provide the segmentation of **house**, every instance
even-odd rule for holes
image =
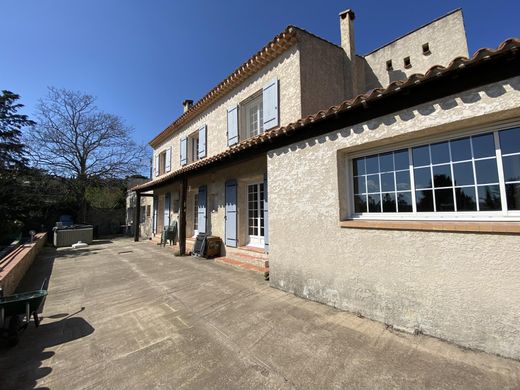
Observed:
[[[461,10],[456,10],[364,56],[356,55],[353,34],[354,13],[350,9],[340,14],[341,47],[335,45],[294,26],[289,27],[195,104],[185,101],[185,112],[150,142],[154,150],[154,180],[134,188],[138,205],[146,190],[154,193],[155,234],[173,219],[178,219],[180,252],[186,249],[186,238],[204,231],[224,238],[226,256],[261,248],[268,253],[271,286],[412,332],[429,334],[466,346],[516,358],[520,358],[520,332],[518,315],[520,266],[516,260],[520,247],[520,64],[519,39],[506,40],[497,50],[481,49],[469,60]]]
[[[132,176],[127,179],[126,211],[126,234],[133,236],[134,234],[134,230],[138,225],[139,231],[139,236],[147,239],[153,237],[152,228],[152,220],[153,194],[146,194],[141,194],[142,199],[140,201],[139,224],[134,224],[134,219],[136,215],[136,192],[131,189],[137,186],[144,184],[150,180],[148,178],[141,176]]]

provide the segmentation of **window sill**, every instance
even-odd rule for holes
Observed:
[[[504,234],[520,234],[520,222],[511,222],[495,221],[491,222],[473,221],[407,221],[385,220],[370,220],[352,219],[339,222],[339,227],[344,228],[371,229],[388,230],[432,231],[439,232],[483,233]]]

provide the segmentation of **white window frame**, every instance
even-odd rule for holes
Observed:
[[[198,130],[188,135],[187,140],[188,151],[187,162],[188,164],[199,160],[198,154],[199,142],[199,134]]]
[[[247,98],[239,104],[239,141],[255,137],[263,132],[263,91],[259,90]],[[249,111],[251,107],[257,105],[257,130],[253,135],[251,131],[250,115]]]
[[[507,210],[507,204],[501,148],[498,138],[499,131],[516,127],[520,127],[520,120],[506,121],[464,129],[456,132],[452,132],[423,138],[412,141],[405,141],[384,147],[368,149],[353,153],[345,154],[347,197],[347,218],[352,219],[377,220],[431,220],[482,221],[520,221],[520,210]],[[502,210],[492,211],[436,212],[417,212],[415,194],[416,190],[414,181],[413,160],[411,154],[412,148],[438,142],[454,140],[468,136],[474,136],[493,132],[496,149],[496,154]],[[353,159],[369,156],[375,154],[396,151],[407,148],[409,151],[411,191],[413,212],[394,212],[354,213]]]
[[[161,151],[158,156],[159,157],[158,162],[159,162],[159,166],[157,167],[157,171],[159,176],[165,174],[166,172],[166,148],[165,150]]]

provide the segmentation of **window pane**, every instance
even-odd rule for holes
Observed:
[[[396,180],[397,190],[410,190],[410,178],[409,171],[402,171],[400,172],[396,172]]]
[[[449,163],[448,165],[436,166],[433,167],[434,182],[434,186],[437,187],[445,187],[452,186],[451,171]]]
[[[450,162],[449,146],[448,142],[443,142],[439,143],[433,144],[431,146],[431,156],[432,162],[433,164],[446,163]]]
[[[516,153],[520,152],[520,128],[513,128],[515,129],[504,130],[499,132],[500,143],[501,147],[502,154]]]
[[[382,194],[383,206],[383,212],[396,212],[396,208],[395,193],[391,192],[392,193],[384,193]]]
[[[356,195],[354,196],[355,212],[358,213],[362,213],[367,211],[367,206],[366,195]]]
[[[365,181],[366,176],[360,176],[354,178],[354,193],[357,194],[364,193],[366,192],[366,188]]]
[[[368,204],[369,212],[381,212],[381,202],[380,195],[378,194],[371,194],[373,195],[368,195]]]
[[[421,166],[428,165],[430,164],[429,147],[428,145],[424,146],[418,147],[413,148],[412,152],[413,154],[413,160],[414,166]]]
[[[380,165],[380,172],[387,172],[392,171],[394,170],[393,153],[384,153],[386,154],[381,154],[379,158],[381,159],[379,161]]]
[[[510,156],[503,157],[504,177],[505,181],[520,181],[520,155],[514,155]]]
[[[464,138],[456,140],[450,142],[451,150],[452,161],[457,161],[468,160],[472,158],[471,153],[471,147],[469,138]]]
[[[437,212],[454,211],[453,191],[450,187],[450,189],[445,189],[435,190],[435,196],[436,210]]]
[[[412,212],[413,210],[412,205],[412,201],[411,192],[403,192],[397,194],[398,211],[401,212]]]
[[[517,184],[507,184],[506,186],[506,190],[507,204],[508,210],[520,210],[520,183],[515,183]]]
[[[471,162],[465,162],[463,163],[453,164],[454,178],[455,185],[470,185],[474,184],[473,166]]]
[[[369,173],[378,173],[379,171],[378,157],[379,156],[375,155],[366,158],[366,172]]]
[[[380,191],[379,180],[379,175],[375,174],[377,175],[368,175],[367,178],[367,186],[368,192],[378,192]]]
[[[476,202],[475,188],[473,187],[466,187],[462,188],[456,188],[456,193],[457,211],[477,211]]]
[[[478,187],[479,205],[481,211],[501,210],[501,205],[499,187],[498,185],[493,185],[491,186],[482,186]]]
[[[365,174],[365,158],[359,158],[353,160],[353,170],[354,176],[362,175]]]
[[[483,160],[475,161],[475,165],[477,184],[498,183],[498,175],[497,168],[496,159],[489,159],[487,160]]]
[[[472,137],[473,149],[474,158],[490,157],[496,155],[493,134],[489,133],[481,135]]]
[[[395,189],[394,178],[394,174],[392,173],[383,173],[385,174],[381,174],[381,188],[383,192],[394,191]]]
[[[394,156],[395,168],[396,170],[400,170],[409,169],[409,157],[408,150],[405,149],[394,152]]]
[[[421,191],[416,191],[416,203],[417,211],[420,212],[430,212],[434,211],[433,202],[433,195],[432,190],[425,190]]]
[[[425,167],[427,168],[422,168],[414,169],[415,186],[417,189],[426,188],[430,188],[432,187],[431,176],[430,167]]]

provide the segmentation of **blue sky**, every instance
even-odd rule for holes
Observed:
[[[500,1],[469,0],[465,1],[371,0],[284,1],[279,0],[246,1],[232,0],[226,1],[120,0],[0,0],[0,15],[2,34],[2,53],[0,59],[0,89],[8,89],[21,95],[25,113],[32,115],[38,99],[45,95],[47,86],[80,90],[98,97],[98,107],[107,112],[119,115],[133,128],[136,141],[144,144],[182,113],[181,102],[188,97],[196,101],[289,24],[296,25],[339,44],[338,12],[351,7],[356,13],[355,27],[357,52],[363,54],[458,7],[463,7],[470,54],[482,46],[495,47],[507,38],[520,35],[520,0]]]

